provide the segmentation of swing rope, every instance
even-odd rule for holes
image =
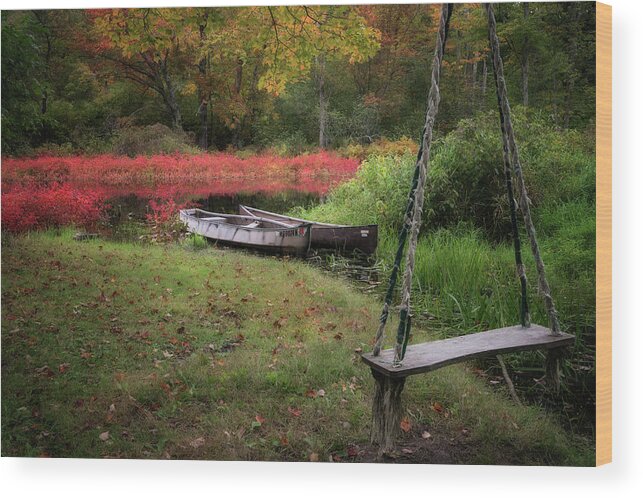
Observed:
[[[514,248],[514,252],[517,274],[519,278],[521,286],[520,315],[521,323],[523,327],[530,327],[530,317],[527,290],[527,280],[525,268],[522,260],[521,243],[518,226],[516,208],[516,202],[514,194],[509,139],[501,95],[497,90],[498,107],[500,116],[500,122],[502,134],[503,151],[503,159],[506,189],[509,203],[511,226]],[[490,45],[493,45],[493,36],[495,36],[495,23],[493,33],[489,29],[489,35]],[[499,85],[498,76],[498,71],[494,69],[494,76],[497,89]],[[492,50],[495,63],[495,55],[497,52]]]
[[[507,147],[519,191],[519,202],[531,248],[536,265],[538,277],[539,289],[543,296],[546,310],[549,318],[552,335],[560,335],[561,331],[557,313],[546,276],[544,264],[542,259],[530,210],[530,203],[525,185],[511,118],[510,109],[502,59],[500,55],[499,42],[497,35],[495,16],[491,4],[483,4],[488,18],[488,32],[492,55],[503,138],[503,155]],[[524,267],[516,251],[516,261],[523,291],[523,305],[526,320],[528,321],[528,310],[524,307],[526,303],[526,276],[524,276]],[[514,194],[510,191],[510,205]],[[519,240],[517,246],[519,251]],[[507,188],[512,188],[509,184]]]
[[[399,234],[397,251],[378,328],[373,352],[373,356],[378,356],[381,350],[386,325],[407,237],[410,231],[411,237],[407,253],[405,270],[402,288],[402,302],[400,308],[400,321],[397,334],[394,363],[398,364],[403,359],[410,333],[410,298],[412,279],[418,235],[421,223],[422,208],[424,200],[424,190],[428,168],[432,138],[433,128],[440,100],[439,83],[441,67],[453,4],[443,4],[441,12],[440,20],[432,66],[432,74],[425,122],[422,134],[421,144],[417,156],[412,185],[408,200],[402,227]]]

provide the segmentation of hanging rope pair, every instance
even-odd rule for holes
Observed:
[[[405,354],[410,335],[411,324],[410,305],[412,281],[418,237],[421,224],[425,188],[429,165],[433,129],[440,101],[439,80],[453,4],[443,4],[441,12],[432,66],[431,81],[426,116],[412,182],[402,227],[399,233],[398,245],[373,350],[373,356],[379,356],[383,343],[385,327],[387,322],[407,239],[410,234],[406,256],[405,268],[401,292],[400,317],[396,338],[393,366],[399,366]],[[529,207],[529,201],[524,181],[512,124],[494,13],[490,4],[483,4],[488,20],[489,34],[503,141],[503,157],[506,188],[509,202],[516,267],[521,286],[520,315],[523,327],[530,327],[530,317],[527,296],[527,279],[522,257],[514,195],[513,178],[514,174],[518,185],[520,206],[538,272],[539,288],[543,295],[552,333],[560,335],[560,327],[544,268]]]

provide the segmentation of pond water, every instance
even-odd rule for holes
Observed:
[[[238,214],[238,205],[243,204],[270,211],[284,213],[297,206],[311,206],[323,202],[324,194],[291,190],[285,190],[277,193],[265,193],[261,192],[225,194],[211,193],[207,195],[201,195],[193,196],[185,193],[176,195],[173,199],[178,203],[188,202],[196,207],[209,211],[233,214]],[[149,211],[149,197],[134,193],[112,197],[108,201],[111,207],[110,212],[110,225],[116,225],[133,219],[144,221],[146,215]]]

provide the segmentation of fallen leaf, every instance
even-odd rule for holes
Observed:
[[[400,428],[406,433],[408,433],[411,429],[411,422],[408,417],[404,417],[400,422]]]
[[[59,365],[58,369],[60,373],[65,373],[70,368],[70,364],[68,363],[64,363]]]
[[[317,395],[317,391],[310,389],[305,393],[306,398],[307,397],[312,398],[316,398],[318,394]]]
[[[427,431],[423,431],[422,436],[423,439],[427,439],[431,438],[431,434]]]
[[[434,402],[432,406],[432,408],[435,412],[440,413],[442,413],[444,409],[440,402]]]
[[[415,451],[409,448],[402,448],[402,453],[407,454],[413,454],[414,452]]]
[[[313,306],[313,307],[306,308],[304,311],[304,313],[306,316],[310,316],[317,312],[319,310],[318,308]]]
[[[105,442],[106,441],[109,439],[110,435],[109,431],[105,431],[100,434],[99,437],[100,440]]]
[[[46,365],[42,366],[44,367],[37,368],[35,369],[36,373],[46,377],[52,377],[55,375],[53,371]]]
[[[309,461],[312,462],[319,462],[319,457],[318,453],[311,453],[309,456]]]
[[[288,407],[288,412],[292,415],[296,417],[298,417],[302,414],[301,410],[293,407]]]
[[[350,457],[356,457],[358,454],[358,449],[354,446],[349,446],[347,449],[347,455]]]
[[[325,395],[326,394],[324,389],[320,389],[317,391],[317,395],[320,397],[324,397]]]
[[[255,419],[257,423],[262,424],[267,420],[260,415],[256,415]]]

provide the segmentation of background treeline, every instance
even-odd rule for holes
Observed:
[[[365,5],[361,6],[205,8],[173,9],[6,11],[2,13],[2,153],[16,155],[42,151],[64,153],[95,152],[135,153],[269,147],[284,153],[298,153],[315,147],[338,148],[353,144],[364,145],[386,138],[417,137],[422,124],[438,15],[437,5]],[[593,129],[595,72],[595,11],[593,2],[566,3],[510,3],[495,5],[511,101],[536,111],[554,128]],[[479,4],[459,4],[454,13],[442,81],[442,100],[438,125],[441,137],[457,126],[458,121],[495,107],[495,89],[487,45],[486,23]]]

